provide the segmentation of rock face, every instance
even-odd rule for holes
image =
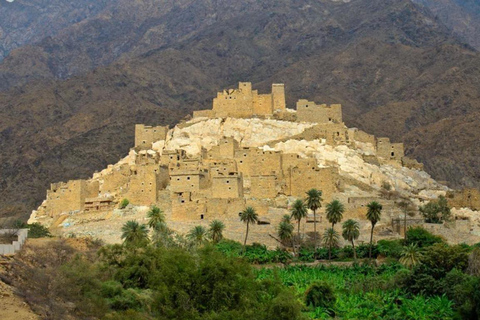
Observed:
[[[393,229],[395,219],[402,215],[396,203],[400,197],[419,204],[445,194],[449,189],[436,181],[403,156],[402,146],[346,126],[333,119],[325,118],[314,123],[301,121],[303,110],[280,111],[254,118],[219,118],[197,117],[179,124],[165,134],[163,127],[137,126],[135,144],[127,157],[95,174],[91,179],[52,184],[45,201],[30,217],[30,222],[41,222],[64,234],[88,235],[114,242],[119,241],[121,224],[128,219],[144,220],[149,206],[156,205],[165,210],[169,227],[184,233],[197,224],[207,225],[214,219],[222,220],[226,225],[226,237],[241,241],[245,227],[238,216],[246,207],[253,207],[259,215],[259,222],[250,240],[276,246],[275,241],[268,235],[274,235],[278,224],[295,199],[303,199],[307,190],[314,188],[322,190],[324,204],[335,199],[342,201],[347,209],[343,219],[352,218],[359,220],[366,231],[370,225],[365,219],[366,205],[372,201],[379,201],[385,208],[377,231],[382,238],[399,236]],[[131,205],[124,210],[115,209],[122,199],[128,199]],[[302,228],[306,232],[312,232],[312,218],[308,217]],[[237,103],[234,99],[226,99],[224,110]],[[326,228],[328,223],[324,218],[318,220],[319,228]],[[462,227],[470,242],[477,238]],[[156,134],[163,137],[160,141],[148,140]],[[386,191],[385,185],[389,185],[391,189]],[[324,217],[321,209],[318,216]],[[367,241],[368,231],[363,236]],[[288,117],[288,121],[277,118]],[[325,105],[317,108],[331,108]],[[441,226],[437,232],[444,232]],[[382,192],[391,194],[381,196]]]

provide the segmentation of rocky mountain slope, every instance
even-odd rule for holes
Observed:
[[[0,1],[0,61],[10,53],[10,51],[23,46],[37,43],[45,38],[57,35],[62,30],[96,15],[105,7],[107,1],[101,0],[94,1],[90,0],[64,1],[60,0],[17,0],[13,1]]]
[[[476,0],[412,0],[416,3],[421,4],[429,8],[437,17],[441,21],[457,35],[469,44],[478,50],[480,47],[480,2]]]
[[[379,136],[385,135],[407,143],[407,153],[425,163],[427,171],[440,180],[448,180],[452,186],[478,185],[480,170],[479,149],[480,55],[455,37],[431,12],[406,0],[357,0],[349,2],[326,1],[242,1],[200,1],[164,2],[154,11],[151,2],[130,2],[110,15],[89,19],[37,45],[16,50],[0,64],[0,126],[1,214],[28,213],[43,197],[49,182],[85,177],[124,156],[133,142],[133,123],[173,124],[193,110],[207,107],[218,88],[233,86],[239,80],[252,80],[256,88],[265,90],[273,82],[285,82],[290,108],[299,97],[326,103],[343,103],[346,123]],[[42,80],[24,83],[31,78]],[[105,67],[97,66],[117,61]]]

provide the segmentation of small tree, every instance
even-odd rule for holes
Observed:
[[[327,204],[326,210],[328,222],[332,223],[332,228],[333,230],[335,224],[340,222],[342,220],[344,211],[345,211],[344,205],[338,200],[333,200],[331,203]]]
[[[371,235],[370,239],[369,256],[370,260],[372,257],[373,235],[375,225],[380,221],[381,217],[381,212],[383,208],[382,205],[375,201],[371,201],[367,206],[368,210],[367,211],[367,218],[371,223]]]
[[[125,198],[126,199],[123,199],[120,203],[119,208],[122,209],[126,208],[129,204],[129,200]]]
[[[215,220],[211,222],[209,228],[209,235],[213,243],[217,243],[223,239],[223,231],[225,228],[225,227],[224,223],[218,220]]]
[[[305,193],[307,194],[306,201],[306,205],[309,209],[313,211],[314,217],[314,250],[316,256],[317,242],[317,226],[316,211],[321,207],[322,195],[322,191],[315,189],[311,189]]]
[[[451,213],[447,200],[444,196],[440,196],[436,201],[432,201],[425,205],[419,208],[420,212],[423,216],[425,218],[425,222],[430,223],[441,223],[450,219]]]
[[[354,220],[350,219],[343,223],[342,229],[343,229],[342,235],[345,240],[351,242],[354,256],[354,261],[356,261],[357,257],[356,252],[355,245],[354,241],[359,238],[360,232],[360,227],[358,222]]]
[[[123,239],[125,244],[130,245],[140,245],[148,242],[148,231],[147,226],[143,224],[140,224],[136,221],[132,220],[126,222],[122,227],[121,231],[122,231],[121,239]]]
[[[250,223],[256,223],[258,220],[258,215],[255,210],[251,207],[247,207],[241,214],[240,216],[240,220],[246,224],[246,233],[244,243],[244,249],[246,246],[249,231],[249,227]]]
[[[328,247],[329,256],[329,260],[331,260],[331,251],[333,247],[338,247],[339,235],[333,228],[327,228],[323,236],[323,242],[324,246]]]

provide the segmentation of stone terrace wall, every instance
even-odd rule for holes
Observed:
[[[19,229],[17,235],[17,241],[13,241],[12,244],[1,244],[0,247],[0,255],[13,254],[20,250],[24,243],[28,235],[28,229]],[[5,229],[1,230],[0,229],[0,234],[5,234],[11,232],[15,232],[18,230]]]

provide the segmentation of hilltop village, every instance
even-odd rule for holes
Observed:
[[[402,232],[395,222],[402,214],[394,201],[380,196],[378,191],[387,184],[400,195],[420,204],[445,194],[457,208],[468,207],[476,210],[480,208],[480,197],[476,190],[454,192],[430,178],[423,170],[423,165],[405,156],[403,143],[393,143],[387,138],[379,138],[355,128],[347,128],[343,122],[341,105],[318,104],[304,99],[298,100],[295,110],[286,108],[284,84],[273,84],[271,93],[261,95],[247,82],[241,82],[236,89],[222,90],[213,100],[213,108],[194,112],[192,119],[179,124],[174,128],[139,124],[135,126],[135,144],[126,158],[98,173],[88,180],[75,180],[52,184],[45,200],[30,218],[30,222],[40,222],[61,232],[97,236],[113,242],[119,239],[118,230],[110,227],[118,220],[135,218],[142,219],[149,206],[156,205],[164,210],[173,229],[182,232],[194,225],[217,219],[226,221],[228,237],[240,240],[243,227],[237,216],[249,205],[259,213],[259,227],[252,240],[274,245],[268,235],[275,233],[275,226],[295,199],[304,197],[307,190],[317,188],[323,192],[323,203],[339,198],[346,206],[346,216],[364,220],[365,205],[373,200],[383,203],[386,213],[378,235],[392,237]],[[471,219],[463,219],[450,228],[465,233],[458,241],[473,241],[477,239],[477,227]],[[128,199],[130,206],[123,210],[117,208],[122,199]],[[309,216],[302,229],[309,231],[314,217]],[[441,226],[435,227],[437,232],[448,234]],[[318,223],[326,223],[319,217]]]

